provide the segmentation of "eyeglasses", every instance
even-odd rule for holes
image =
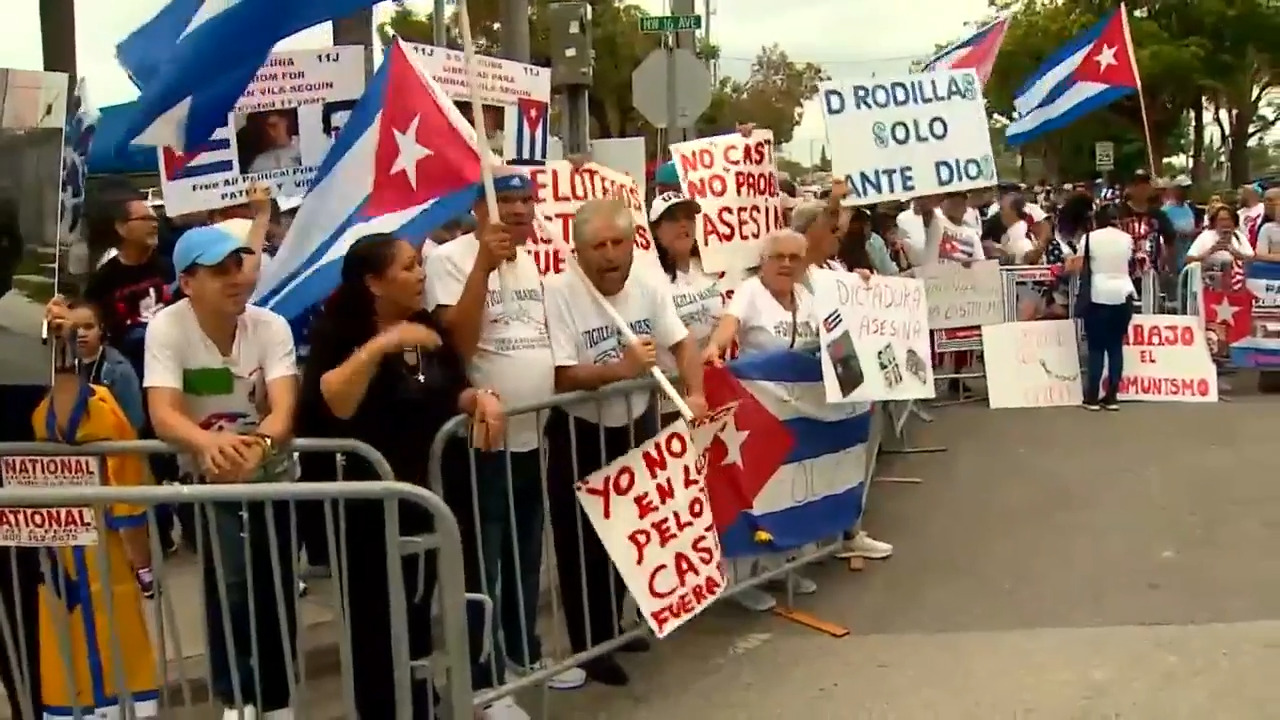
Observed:
[[[796,264],[802,261],[804,257],[802,254],[796,253],[773,253],[766,256],[766,259],[776,261],[782,263]]]

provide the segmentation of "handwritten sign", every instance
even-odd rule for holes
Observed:
[[[682,420],[663,429],[658,435],[579,483],[577,489],[579,502],[635,600],[640,611],[658,638],[663,638],[697,614],[723,593],[727,583],[721,567],[722,552],[712,516],[704,478],[708,463],[707,448],[717,432],[724,426],[735,408],[728,407],[711,415],[691,430]]]
[[[996,181],[996,166],[990,140],[990,133],[980,81],[972,70],[956,70],[848,81],[828,81],[819,85],[834,173],[847,177],[851,201],[861,205],[992,186]]]
[[[225,207],[245,202],[245,190],[254,182],[270,182],[277,196],[301,197],[307,192],[318,167],[354,108],[365,87],[363,47],[341,46],[323,49],[272,53],[242,94],[224,126],[215,130],[209,142],[196,151],[183,153],[167,147],[157,149],[161,184],[167,214],[173,215]]]
[[[551,69],[506,59],[476,55],[476,73],[481,104],[497,106],[515,106],[522,99],[539,101],[545,103],[550,99]],[[423,44],[405,42],[406,47],[419,59],[421,67],[428,72],[449,98],[458,101],[471,102],[471,96],[464,52]]]
[[[945,262],[929,265],[916,270],[924,282],[929,314],[929,328],[934,330],[997,324],[1004,321],[1004,284],[998,261],[987,260],[974,263],[967,268],[958,263]]]
[[[1124,364],[1118,397],[1123,400],[1178,402],[1218,402],[1218,382],[1216,368],[1206,348],[1205,328],[1199,318],[1182,315],[1135,315],[1130,325],[1123,350]]]
[[[783,226],[781,201],[778,190],[772,130],[756,130],[749,138],[738,134],[724,135],[670,145],[672,157],[686,195],[698,200],[702,208],[701,222],[695,227],[702,265],[708,272],[727,272],[740,271],[759,264],[761,239],[770,232]]]
[[[1054,320],[1050,321],[1018,322],[989,325],[982,327],[983,353],[990,408],[1029,408],[1080,405],[1083,401],[1081,375],[1074,320]]]
[[[817,312],[821,321],[819,329],[824,388],[828,402],[917,399],[934,397],[936,393],[930,361],[930,336],[928,330],[928,308],[923,281],[914,278],[874,276],[868,282],[852,272],[814,271],[813,282]]]
[[[0,507],[0,546],[20,546],[24,547],[47,546],[60,547],[97,545],[98,534],[95,510],[89,507]],[[5,488],[34,488],[89,487],[100,485],[100,458],[89,456],[6,456],[0,459],[0,480]]]
[[[568,161],[555,161],[540,167],[528,168],[535,187],[535,211],[540,222],[535,224],[536,235],[531,241],[533,254],[541,273],[547,275],[563,273],[573,248],[572,221],[579,207],[590,199],[618,198],[628,206],[635,227],[636,265],[650,269],[658,269],[659,265],[646,218],[643,195],[634,179],[623,173],[591,162],[575,169]]]

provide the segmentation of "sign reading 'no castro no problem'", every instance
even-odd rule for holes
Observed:
[[[819,87],[834,173],[847,177],[853,202],[864,204],[980,188],[996,184],[996,169],[981,86],[973,70],[936,72],[853,81],[825,82]]]

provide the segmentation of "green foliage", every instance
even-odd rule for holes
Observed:
[[[721,77],[709,107],[696,124],[700,134],[732,131],[738,123],[751,122],[773,130],[777,144],[787,143],[802,118],[802,103],[816,94],[818,82],[825,78],[820,67],[810,63],[796,64],[777,45],[761,48],[749,77],[742,81]],[[617,137],[643,134],[653,137],[654,129],[646,123],[631,103],[631,74],[648,53],[660,46],[660,35],[639,33],[639,18],[647,14],[640,6],[613,0],[593,2],[592,30],[596,57],[593,84],[589,96],[589,109],[595,137]],[[500,0],[469,0],[468,6],[473,36],[479,53],[499,55],[500,26]],[[413,42],[432,43],[434,20],[431,13],[419,13],[401,5],[377,30],[385,42],[394,34]],[[533,0],[531,16],[531,54],[534,64],[549,65],[550,53],[546,13],[549,0]],[[458,47],[461,41],[456,11],[444,19],[450,46]],[[703,41],[697,51],[700,57],[713,60],[719,57],[719,47]]]

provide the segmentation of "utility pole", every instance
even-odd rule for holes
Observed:
[[[446,4],[445,0],[435,0],[433,11],[433,42],[436,47],[447,47],[446,18]]]
[[[697,53],[697,41],[696,32],[692,30],[673,32],[675,48],[685,49]],[[676,128],[673,123],[668,125],[667,134],[668,145],[696,138],[696,131],[691,128]],[[672,15],[696,15],[695,0],[671,0],[670,6]],[[668,82],[668,100],[670,112],[674,112],[676,104],[673,97],[675,90],[675,62],[668,62],[668,69],[669,75]]]
[[[68,92],[73,94],[77,85],[77,75],[75,41],[75,0],[39,0],[39,13],[41,25],[41,40],[43,55],[43,70],[63,72],[68,75]]]
[[[584,154],[589,151],[589,128],[588,91],[592,83],[594,58],[591,6],[585,1],[551,3],[548,7],[550,36],[552,83],[553,90],[562,90],[563,104],[561,136],[567,155]]]
[[[527,64],[531,61],[530,12],[530,0],[501,0],[501,14],[500,19],[502,56],[508,59]]]
[[[335,19],[332,23],[334,45],[360,45],[364,47],[366,77],[372,77],[374,70],[373,43],[373,11],[371,7],[344,18]]]
[[[712,5],[712,0],[704,0],[704,27],[703,42],[704,46],[710,48],[712,41],[711,27],[712,29],[711,19],[713,14]],[[713,85],[718,84],[718,61],[709,54],[706,59],[707,67],[712,76]]]

